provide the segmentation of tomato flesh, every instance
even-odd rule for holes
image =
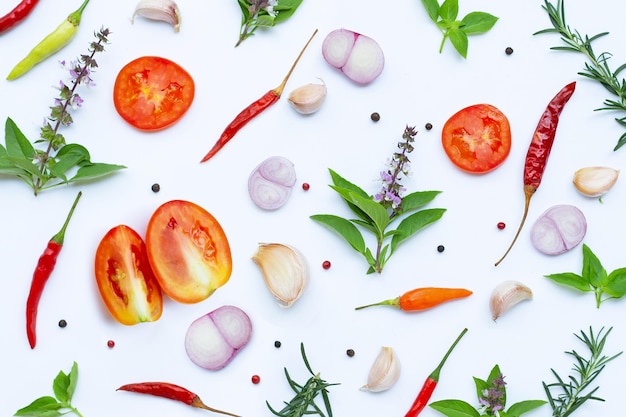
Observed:
[[[179,120],[186,112],[192,104],[195,93],[195,85],[193,79],[187,71],[174,62],[164,58],[153,56],[143,56],[132,61],[121,69],[116,79],[113,92],[114,104],[117,111],[124,120],[140,130],[151,131],[159,130],[170,126]]]
[[[442,132],[442,144],[445,152],[453,164],[462,170],[467,172],[480,174],[489,172],[500,166],[509,155],[511,147],[511,134],[509,121],[499,109],[489,104],[477,104],[465,108],[454,114],[444,125]]]
[[[175,200],[165,203],[156,209],[149,221],[146,236],[146,244],[149,261],[163,291],[173,300],[184,303],[197,303],[207,298],[218,288],[222,286],[229,280],[232,270],[232,261],[230,247],[226,236],[220,224],[210,213],[198,205],[187,201]]]
[[[130,325],[158,320],[162,313],[163,303],[161,290],[148,261],[145,243],[137,232],[125,225],[119,225],[108,231],[97,247],[95,259],[95,273],[97,284],[101,297],[110,313],[121,324]]]

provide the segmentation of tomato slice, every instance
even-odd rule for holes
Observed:
[[[97,247],[95,258],[95,275],[100,295],[111,315],[119,322],[126,325],[132,325],[144,322],[150,322],[158,320],[162,313],[163,302],[161,290],[148,261],[145,243],[137,232],[125,225],[118,225],[107,232]]]
[[[187,71],[174,62],[164,58],[155,56],[143,56],[132,61],[121,69],[115,81],[113,93],[114,104],[117,111],[124,120],[138,129],[148,131],[156,131],[170,126],[179,120],[186,112],[193,102],[195,91],[195,85],[193,79]]]
[[[146,244],[149,261],[163,291],[173,300],[184,303],[196,303],[206,299],[218,288],[222,286],[229,280],[232,270],[232,261],[229,243],[221,225],[208,211],[196,204],[181,200],[174,200],[165,203],[156,209],[149,221],[146,236]]]
[[[500,166],[508,156],[511,148],[511,134],[509,120],[499,109],[489,104],[477,104],[465,108],[454,114],[445,124],[442,131],[442,142],[445,152],[454,165],[466,172],[480,174],[489,172]]]

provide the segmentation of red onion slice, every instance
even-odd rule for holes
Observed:
[[[279,156],[274,156],[267,159],[257,166],[249,176],[248,185],[249,194],[252,200],[258,207],[268,210],[273,210],[282,207],[287,201],[291,194],[292,189],[296,182],[296,175],[293,163],[286,158]]]
[[[556,255],[561,254],[572,249],[581,243],[586,233],[587,225],[586,219],[584,215],[577,207],[570,205],[557,205],[550,208],[538,217],[531,230],[531,241],[534,247],[541,252],[548,255]]]
[[[322,47],[322,53],[324,58],[329,65],[342,71],[343,74],[356,83],[362,85],[370,83],[376,79],[381,73],[384,67],[384,55],[382,50],[378,43],[373,39],[367,36],[345,29],[338,29],[329,33],[324,40]]]
[[[210,370],[218,370],[224,368],[250,340],[252,331],[252,324],[247,314],[238,307],[227,305],[219,308],[197,319],[189,326],[185,338],[185,349],[190,360],[200,367]]]

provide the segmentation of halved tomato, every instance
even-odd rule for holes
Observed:
[[[489,172],[501,165],[508,156],[511,148],[511,132],[508,118],[497,108],[489,104],[477,104],[465,108],[454,114],[444,125],[442,132],[442,142],[445,152],[455,166],[466,172],[480,174]]]
[[[163,291],[173,300],[184,303],[196,303],[204,300],[229,280],[232,270],[232,261],[229,243],[221,225],[208,211],[196,204],[181,200],[174,200],[165,203],[156,209],[149,221],[146,234],[146,243],[148,258],[157,279]]]
[[[133,126],[141,130],[152,131],[163,129],[177,122],[186,112],[193,102],[195,91],[195,85],[193,79],[187,71],[173,61],[155,56],[143,56],[132,61],[121,69],[115,81],[113,93],[114,104],[117,111],[124,120]]]
[[[145,243],[137,232],[125,225],[118,225],[107,232],[97,247],[95,258],[95,275],[100,295],[111,315],[119,322],[125,325],[132,325],[143,322],[149,322],[158,320],[162,313],[163,303],[161,290],[148,261]]]

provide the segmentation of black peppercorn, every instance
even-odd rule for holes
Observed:
[[[426,123],[425,125],[425,129],[427,130],[431,130],[433,126],[431,123]]]
[[[505,50],[506,55],[511,55],[513,52],[513,48],[509,47],[508,46]]]
[[[67,324],[66,320],[62,319],[58,322],[58,326],[62,328],[64,328],[68,325]]]
[[[380,120],[380,114],[377,112],[375,112],[370,115],[372,121],[377,122]]]
[[[353,357],[355,355],[355,351],[352,349],[347,349],[346,354],[348,355],[346,356]]]
[[[277,340],[274,342],[274,346],[277,348],[280,348],[282,344],[281,343],[281,342]]]
[[[437,247],[437,251],[440,253],[444,251],[445,249],[446,248],[442,245],[438,245]]]
[[[151,188],[153,192],[157,193],[158,192],[160,191],[160,185],[158,183],[154,183],[156,184],[153,184]]]

